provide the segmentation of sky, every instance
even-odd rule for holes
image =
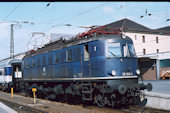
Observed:
[[[22,53],[29,50],[33,48],[35,44],[37,45],[41,45],[49,41],[51,33],[62,34],[76,34],[87,31],[89,26],[98,25],[103,25],[107,24],[126,18],[152,29],[155,29],[163,27],[170,26],[170,21],[165,21],[170,18],[170,2],[110,2],[102,2],[0,2],[0,50],[1,52],[0,56],[0,60],[5,58],[10,57],[10,25],[15,23],[14,30],[14,54]],[[147,14],[152,14],[150,16],[145,15],[147,9]],[[141,19],[140,16],[145,16]],[[83,28],[79,26],[84,26]],[[70,26],[66,26],[69,24]]]

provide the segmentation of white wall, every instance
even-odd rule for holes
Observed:
[[[139,33],[127,33],[129,32],[125,33],[125,35],[130,37],[133,41],[137,55],[137,56],[139,55],[143,55],[143,49],[146,49],[146,54],[153,54],[157,53],[157,49],[159,49],[159,52],[165,52],[170,51],[170,36],[166,35],[149,34]],[[145,36],[145,42],[144,44],[142,39],[144,39],[141,37]],[[156,43],[156,37],[158,37],[158,43]],[[135,36],[136,34],[136,38],[135,40]]]

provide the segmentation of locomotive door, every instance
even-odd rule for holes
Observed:
[[[10,64],[12,65],[12,73],[13,77],[12,75],[13,82],[17,82],[15,81],[18,80],[22,78],[21,65],[21,63],[14,63]]]
[[[84,55],[83,59],[84,57],[83,61],[82,66],[83,64],[82,68],[83,66],[83,77],[87,78],[90,77],[91,77],[90,72],[90,53],[89,49],[90,51],[90,47],[87,43],[85,46],[84,44]]]

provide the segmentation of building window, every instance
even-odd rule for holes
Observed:
[[[158,38],[157,36],[156,39],[156,43],[159,43]]]
[[[159,53],[159,49],[155,50],[158,52],[156,53]]]
[[[135,40],[137,40],[137,35],[135,35]]]
[[[142,36],[143,43],[145,43],[145,36]]]
[[[145,56],[146,52],[146,49],[143,49],[143,53]]]

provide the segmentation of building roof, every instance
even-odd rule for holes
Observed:
[[[170,34],[170,26],[165,26],[167,27],[158,28],[160,29],[156,29],[153,31],[159,32],[161,34]]]
[[[155,30],[166,31],[170,31],[170,26],[168,26],[161,28]]]
[[[137,23],[133,21],[126,18],[109,24],[107,24],[105,26],[113,28],[121,28],[123,25],[123,31],[128,32],[138,32],[142,33],[141,32],[145,33],[154,34],[159,34],[170,35],[170,26],[165,27],[157,29],[151,29],[147,27]]]
[[[139,31],[137,30],[144,31],[148,31],[152,30],[142,25],[130,20],[126,18],[121,20],[105,25],[108,27],[112,27],[119,28],[123,26],[124,30],[127,30],[125,31],[130,30],[134,30],[137,31],[135,30]]]

